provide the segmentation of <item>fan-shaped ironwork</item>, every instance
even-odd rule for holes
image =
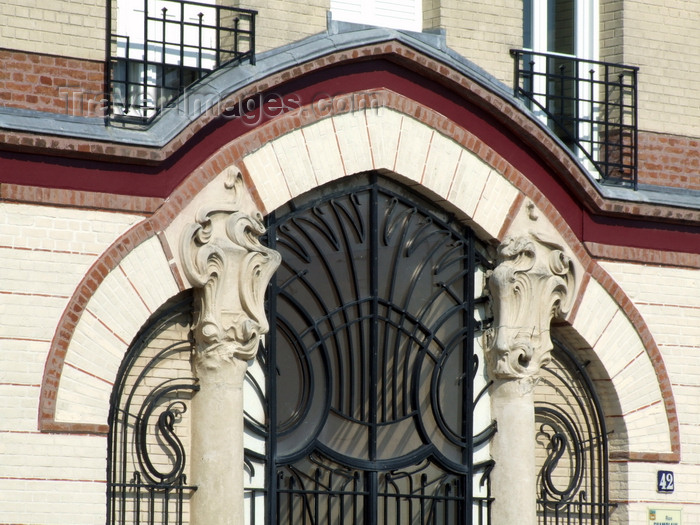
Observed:
[[[281,252],[283,262],[270,287],[269,308],[272,328],[260,357],[268,371],[265,392],[258,390],[267,400],[267,423],[249,420],[249,430],[267,438],[267,514],[273,523],[361,523],[372,524],[417,523],[471,524],[473,519],[487,521],[488,490],[481,485],[481,477],[491,466],[485,453],[475,462],[474,434],[480,434],[476,448],[483,448],[494,428],[473,428],[475,404],[487,386],[475,346],[483,320],[482,276],[488,264],[470,230],[458,226],[397,186],[369,177],[363,183],[295,203],[269,218],[268,245]]]

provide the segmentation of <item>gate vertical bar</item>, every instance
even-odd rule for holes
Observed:
[[[372,298],[370,315],[371,320],[370,333],[370,370],[369,387],[370,391],[369,424],[370,437],[369,444],[369,455],[370,461],[377,461],[377,430],[378,406],[377,398],[379,328],[378,323],[378,256],[379,242],[378,225],[379,221],[378,212],[378,192],[376,176],[372,176],[372,185],[370,201],[370,293]],[[368,480],[369,496],[366,501],[367,523],[372,524],[377,523],[378,511],[378,474],[375,469],[368,473]]]
[[[265,513],[265,524],[271,524],[273,518],[277,516],[279,503],[278,488],[279,480],[277,474],[277,445],[276,441],[277,429],[277,413],[276,396],[277,388],[275,371],[276,367],[277,325],[277,296],[279,291],[277,274],[273,274],[270,282],[268,296],[268,317],[270,325],[270,330],[266,337],[265,344],[267,369],[265,374],[266,380],[266,397],[274,402],[268,402],[268,428],[267,445],[266,481],[267,493]],[[273,212],[268,215],[268,223],[267,244],[272,250],[277,250],[277,237],[275,213]],[[218,43],[217,45],[217,61],[218,59]]]
[[[475,270],[476,266],[474,241],[473,236],[469,234],[466,262],[463,257],[462,269],[463,275],[463,301],[467,302],[463,307],[463,324],[466,328],[466,336],[463,341],[462,372],[462,435],[466,441],[462,453],[462,463],[468,466],[468,473],[463,476],[463,482],[459,484],[463,491],[461,499],[462,503],[456,508],[463,507],[462,522],[465,525],[472,525],[473,505],[465,503],[472,501],[473,491],[473,403],[474,399],[473,388],[473,376],[472,369],[474,356],[475,310],[474,302],[475,294]]]

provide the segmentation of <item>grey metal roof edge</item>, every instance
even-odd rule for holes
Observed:
[[[514,100],[510,89],[479,67],[447,48],[444,32],[413,32],[334,21],[329,18],[327,31],[257,55],[255,66],[248,63],[225,66],[213,72],[175,101],[173,105],[164,109],[148,126],[138,126],[106,120],[100,117],[88,117],[65,114],[48,114],[44,112],[0,106],[0,130],[47,134],[63,137],[151,147],[163,147],[188,125],[207,111],[215,110],[222,99],[251,83],[271,75],[336,51],[395,40],[450,66],[473,79],[499,95]]]
[[[644,184],[639,184],[637,190],[630,188],[596,184],[598,190],[604,198],[618,201],[668,206],[684,209],[700,210],[700,190],[696,190]]]

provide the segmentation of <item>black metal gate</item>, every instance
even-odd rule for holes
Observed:
[[[608,452],[606,427],[600,404],[586,369],[587,363],[583,363],[563,345],[555,340],[551,363],[543,368],[536,395],[537,456],[541,467],[538,474],[538,505],[539,523],[543,525],[607,525],[609,521],[609,511],[615,505],[609,503],[608,488]]]
[[[484,326],[488,324],[486,298],[481,295],[484,273],[490,265],[474,235],[400,186],[369,175],[284,207],[270,217],[266,242],[282,253],[283,263],[269,287],[268,306],[271,330],[246,378],[246,520],[250,525],[401,525],[405,524],[478,525],[489,524],[489,441],[495,430],[489,416],[488,383],[482,366],[480,342]],[[191,294],[184,292],[155,313],[127,352],[114,385],[110,416],[107,524],[185,524],[189,522],[189,499],[196,489],[187,482],[190,427],[188,407],[197,387],[189,365]],[[556,340],[552,362],[544,368],[536,393],[539,522],[543,525],[607,525],[610,507],[607,483],[607,438],[602,411],[584,364]]]
[[[271,330],[259,358],[268,372],[265,391],[268,424],[248,418],[248,430],[268,437],[266,458],[248,451],[250,462],[266,460],[266,489],[249,490],[250,498],[266,493],[265,524],[432,524],[461,525],[488,523],[488,453],[480,463],[473,459],[478,450],[486,450],[494,426],[473,429],[474,411],[487,386],[474,346],[482,324],[484,299],[474,283],[488,265],[470,231],[451,222],[399,187],[369,175],[353,185],[291,205],[269,217],[267,244],[281,252],[283,262],[269,288],[269,310]],[[263,518],[251,503],[251,523]]]
[[[131,345],[120,367],[112,393],[109,422],[107,525],[182,525],[188,522],[189,499],[196,488],[187,482],[187,456],[189,440],[189,405],[192,396],[198,389],[189,364],[191,345],[188,337],[191,321],[191,294],[186,292],[176,297],[157,312]]]

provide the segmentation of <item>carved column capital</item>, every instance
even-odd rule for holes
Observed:
[[[575,281],[572,261],[558,242],[544,238],[543,234],[531,231],[525,234],[507,237],[498,249],[498,264],[488,277],[487,285],[490,294],[494,319],[493,328],[486,333],[487,359],[490,373],[494,379],[521,379],[535,376],[543,365],[550,361],[550,353],[553,347],[550,335],[550,324],[553,318],[563,316],[569,311],[574,295]]]
[[[269,330],[263,304],[266,287],[281,261],[279,253],[262,245],[258,239],[265,231],[261,215],[257,210],[245,211],[253,207],[244,200],[245,190],[240,170],[230,167],[223,187],[231,199],[216,205],[204,207],[197,212],[195,222],[186,227],[181,236],[180,255],[185,273],[194,290],[194,325],[195,351],[193,362],[195,371],[218,369],[221,365],[234,359],[249,360],[255,356],[261,335]]]

